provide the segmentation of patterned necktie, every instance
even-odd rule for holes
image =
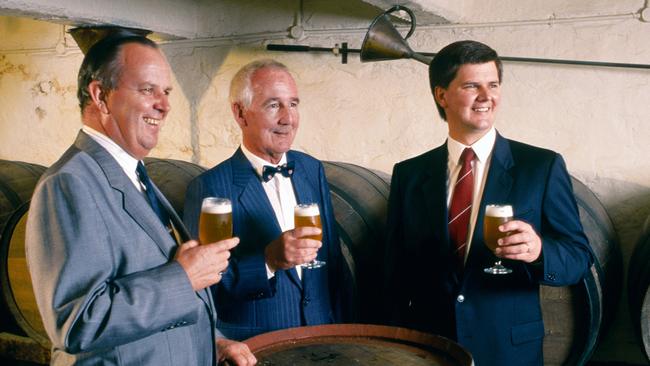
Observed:
[[[152,209],[158,216],[165,227],[168,227],[170,223],[169,215],[159,200],[154,190],[153,184],[147,173],[144,165],[139,160],[136,171],[139,178],[145,188],[145,193],[147,197]]]
[[[285,177],[291,177],[294,171],[294,162],[292,161],[285,164],[281,165],[275,167],[266,165],[263,167],[262,176],[263,181],[266,182],[270,181],[276,173],[280,173]]]
[[[475,155],[471,148],[466,148],[462,153],[460,160],[463,164],[458,176],[454,189],[449,210],[449,220],[448,225],[450,240],[454,245],[461,269],[463,267],[467,244],[468,231],[471,213],[474,182],[471,163],[474,159]]]

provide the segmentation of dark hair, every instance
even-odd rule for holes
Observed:
[[[484,44],[476,41],[468,40],[463,40],[449,44],[439,51],[433,59],[429,66],[429,78],[431,90],[435,100],[435,87],[447,88],[456,76],[459,68],[463,65],[468,64],[482,64],[494,61],[498,71],[499,84],[502,80],[502,63],[496,51]],[[439,114],[446,121],[446,115],[443,108],[435,101]]]
[[[80,68],[78,76],[78,85],[77,96],[79,101],[79,105],[82,111],[90,102],[91,98],[88,89],[88,85],[95,80],[100,81],[104,97],[110,91],[115,89],[119,81],[122,69],[122,64],[119,57],[123,45],[130,43],[136,43],[158,49],[158,45],[146,37],[138,36],[125,36],[110,36],[101,40],[91,47],[85,57]]]

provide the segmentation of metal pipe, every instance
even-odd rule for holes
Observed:
[[[560,64],[584,66],[607,67],[641,69],[650,69],[650,64],[621,63],[607,62],[574,60],[538,58],[500,56],[500,59],[504,61],[553,64]],[[361,49],[349,48],[343,50],[337,46],[332,48],[322,47],[314,47],[303,45],[295,45],[267,44],[267,50],[273,51],[296,52],[331,52],[336,55],[351,53],[360,53]],[[421,55],[433,57],[436,53],[417,52]]]

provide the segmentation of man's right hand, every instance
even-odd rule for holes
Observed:
[[[322,245],[321,241],[308,238],[306,237],[320,235],[321,229],[314,227],[299,227],[292,230],[289,230],[281,234],[279,238],[270,243],[265,249],[265,259],[268,266],[274,271],[280,269],[288,269],[311,261],[316,258],[318,250]]]
[[[175,259],[185,271],[195,292],[217,283],[221,280],[221,273],[227,269],[230,255],[230,250],[236,246],[239,242],[239,238],[236,237],[205,245],[199,245],[198,241],[192,240],[182,244],[175,255]]]

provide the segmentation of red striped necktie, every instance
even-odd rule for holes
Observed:
[[[448,226],[450,238],[455,250],[461,268],[463,267],[465,255],[467,248],[467,242],[469,225],[472,208],[472,201],[474,181],[471,163],[475,159],[475,154],[471,148],[465,148],[461,155],[460,159],[463,164],[454,187],[453,194],[449,210],[449,219]]]

